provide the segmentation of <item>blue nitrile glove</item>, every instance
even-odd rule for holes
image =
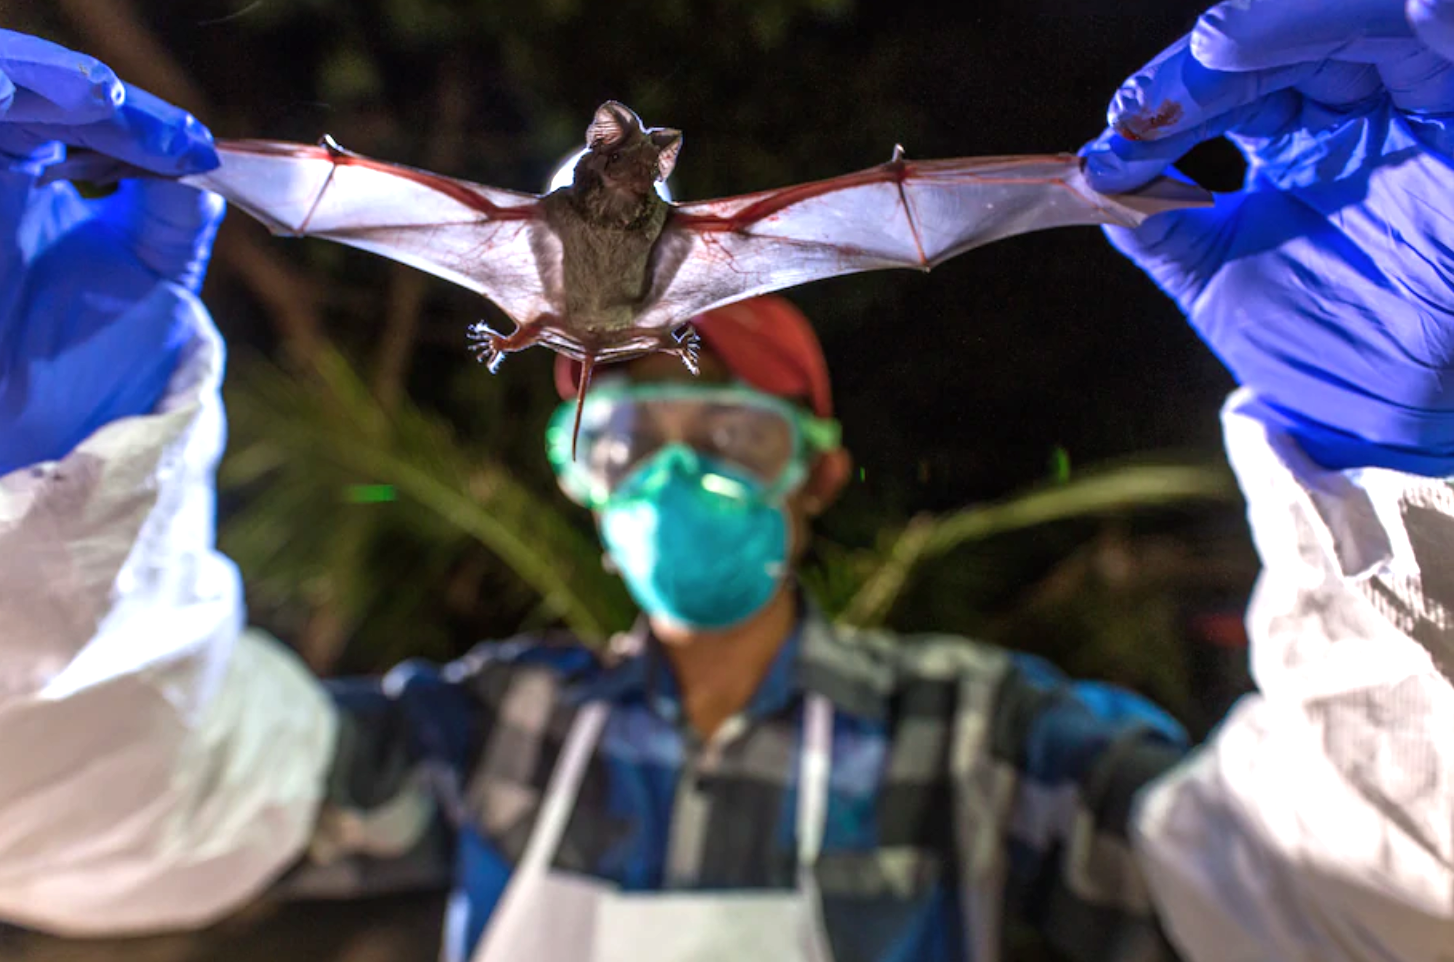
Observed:
[[[89,148],[161,174],[175,175],[214,168],[218,162],[208,132],[188,114],[119,81],[109,69],[92,59],[31,36],[0,29],[0,475],[31,463],[62,457],[94,430],[118,418],[151,412],[161,397],[185,339],[187,318],[202,309],[196,299],[223,207],[217,197],[167,180],[128,181],[106,199],[85,202],[69,184],[36,185],[43,168],[64,158],[65,145]]]
[[[1256,392],[1266,415],[1288,427],[1315,460],[1331,468],[1378,465],[1435,476],[1454,474],[1454,165],[1449,158],[1454,129],[1454,0],[1369,0],[1231,0],[1204,13],[1191,33],[1126,81],[1109,106],[1110,128],[1084,150],[1091,184],[1104,191],[1138,186],[1200,141],[1227,133],[1249,160],[1243,191],[1218,197],[1215,208],[1159,215],[1135,231],[1109,229],[1110,239],[1172,296],[1238,380]]]

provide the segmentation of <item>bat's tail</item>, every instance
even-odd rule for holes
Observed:
[[[576,457],[576,449],[584,403],[591,381],[596,360],[593,355],[587,355],[582,360],[581,373],[577,391],[577,403],[573,430],[571,456],[573,462]]]

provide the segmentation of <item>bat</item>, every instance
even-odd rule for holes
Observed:
[[[515,325],[508,334],[478,322],[467,329],[478,359],[495,374],[507,354],[540,344],[583,363],[577,403],[583,403],[594,365],[659,351],[676,355],[696,374],[698,344],[689,320],[715,306],[832,276],[888,268],[928,269],[962,252],[1013,235],[1069,225],[1113,224],[1132,227],[1158,211],[1211,204],[1211,195],[1196,186],[1163,177],[1132,194],[1104,195],[1089,188],[1077,156],[1057,154],[914,161],[896,147],[889,162],[844,176],[721,199],[675,204],[657,194],[681,153],[682,133],[672,128],[647,128],[630,108],[611,100],[596,110],[570,184],[542,196],[491,187],[353,154],[326,136],[317,146],[260,140],[219,141],[220,167],[182,181],[218,193],[280,235],[320,237],[392,258],[470,289],[496,303]]]

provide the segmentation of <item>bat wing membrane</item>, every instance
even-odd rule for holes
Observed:
[[[187,183],[216,192],[279,234],[321,237],[397,260],[475,291],[493,300],[519,325],[559,310],[561,269],[560,244],[541,216],[538,196],[492,188],[407,167],[380,162],[348,152],[329,142],[316,146],[268,141],[219,141],[220,168],[184,179]]]
[[[888,268],[928,269],[957,254],[1005,237],[1055,227],[1098,224],[1134,225],[1158,210],[1210,203],[1210,195],[1195,186],[1164,179],[1133,195],[1102,195],[1086,185],[1078,158],[1069,154],[912,162],[900,158],[861,172],[777,190],[676,206],[656,248],[653,281],[640,324],[645,327],[674,327],[705,310],[740,299],[836,275]]]

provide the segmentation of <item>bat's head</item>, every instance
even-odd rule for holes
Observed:
[[[655,192],[655,184],[670,175],[681,149],[682,132],[668,128],[645,128],[636,113],[619,102],[609,101],[598,108],[586,132],[587,152],[576,165],[575,183],[597,181],[616,191],[642,196]]]

